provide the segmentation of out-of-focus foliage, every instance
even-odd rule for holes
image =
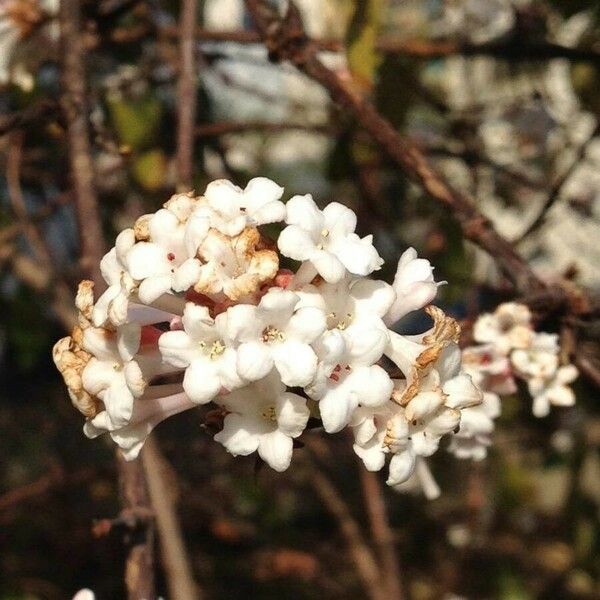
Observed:
[[[497,43],[514,49],[531,41],[598,50],[600,23],[596,1],[576,0],[303,0],[297,2],[313,37],[347,41],[348,53],[323,53],[323,59],[343,77],[351,73],[385,116],[404,134],[413,136],[456,186],[469,191],[503,234],[517,240],[542,209],[553,183],[577,161],[543,225],[517,246],[548,281],[568,276],[597,292],[600,281],[600,138],[595,127],[600,117],[599,61],[530,60],[484,55],[425,59],[384,51],[376,41]],[[483,464],[461,466],[441,453],[432,468],[444,493],[430,504],[419,497],[388,493],[386,497],[409,598],[590,599],[600,597],[600,421],[595,394],[584,379],[577,386],[578,405],[539,421],[530,415],[525,393],[506,399],[491,455]],[[199,78],[195,180],[199,193],[208,180],[225,176],[243,184],[251,177],[266,174],[286,186],[286,197],[310,190],[322,205],[335,199],[354,208],[392,271],[401,252],[411,244],[437,265],[445,308],[458,317],[471,317],[505,299],[503,282],[490,260],[464,241],[453,218],[403,177],[343,111],[331,106],[324,91],[288,65],[273,65],[260,45],[199,41]],[[14,254],[29,256],[33,249],[23,234],[6,240],[2,233],[15,222],[7,170],[15,140],[12,134],[0,138],[1,253],[0,392],[0,598],[66,598],[81,587],[93,588],[100,598],[122,598],[122,551],[119,535],[96,539],[91,534],[92,519],[115,516],[118,510],[111,449],[81,436],[81,424],[50,365],[50,350],[61,329],[44,291],[33,291],[12,269]],[[263,469],[255,474],[252,459],[233,460],[214,444],[202,422],[185,417],[167,422],[158,434],[166,455],[177,467],[182,524],[197,580],[212,598],[361,598],[365,596],[336,524],[315,493],[308,462],[281,476]],[[105,28],[95,20],[94,1],[85,3],[92,139],[104,229],[110,236],[165,200],[175,187],[177,36],[168,33],[177,23],[178,2],[139,2]],[[78,277],[77,235],[70,205],[64,130],[59,120],[25,131],[18,176],[29,212],[50,211],[43,228],[58,281],[73,289]],[[54,17],[17,45],[6,37],[6,16],[0,13],[0,110],[5,114],[58,94],[57,29]],[[330,474],[355,515],[364,511],[356,463],[343,440],[332,440],[321,468],[336,462]],[[204,0],[198,18],[204,28],[226,31],[248,28],[251,22],[239,0]],[[2,505],[3,495],[49,476],[49,487],[12,505]],[[54,2],[42,3],[51,16]],[[592,344],[599,331],[586,332]]]

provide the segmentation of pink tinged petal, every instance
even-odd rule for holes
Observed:
[[[363,462],[367,471],[376,472],[381,470],[385,463],[385,459],[386,455],[380,442],[377,438],[364,445],[354,444],[353,449],[356,454]]]
[[[299,436],[305,430],[310,414],[310,412],[303,397],[289,392],[284,392],[277,397],[276,406],[276,416],[278,427],[285,435],[295,438]]]
[[[172,313],[152,307],[134,303],[130,303],[128,307],[127,320],[131,322],[135,322],[142,326],[160,323],[168,323],[176,316]]]
[[[323,211],[324,223],[324,228],[328,230],[329,234],[333,237],[344,237],[355,232],[357,221],[356,214],[349,208],[337,202],[332,202],[325,207]]]
[[[293,225],[288,225],[280,234],[278,240],[278,248],[283,255],[298,261],[302,261],[310,259],[316,251],[316,244],[309,233],[297,226]]]
[[[258,451],[260,457],[272,468],[278,472],[283,472],[289,467],[291,462],[293,449],[293,442],[291,438],[279,430],[261,435],[259,440]]]
[[[117,346],[118,352],[122,360],[125,362],[132,360],[135,355],[139,350],[141,337],[141,327],[138,323],[132,322],[121,326],[117,330]]]
[[[139,299],[146,304],[151,304],[161,296],[170,290],[172,278],[170,273],[166,275],[162,275],[147,278],[139,284],[138,293]]]
[[[404,482],[414,473],[416,465],[416,459],[412,452],[408,450],[398,454],[394,455],[390,461],[389,470],[389,475],[386,483],[390,486],[394,486]]]
[[[377,365],[367,367],[359,367],[353,370],[344,383],[350,387],[356,394],[359,402],[362,406],[375,407],[383,405],[390,399],[393,389],[393,382],[383,368]]]
[[[243,378],[249,381],[256,381],[264,377],[269,374],[273,367],[273,359],[271,351],[265,344],[258,342],[248,342],[240,345],[237,351],[237,372]]]
[[[185,373],[183,383],[184,390],[191,400],[199,404],[205,404],[211,401],[219,392],[221,388],[221,383],[215,361],[210,361],[210,359],[198,359],[192,361]]]
[[[296,225],[311,235],[316,241],[324,228],[324,218],[323,214],[319,209],[310,194],[302,196],[293,196],[286,204],[287,213],[286,222],[290,225]]]
[[[356,275],[365,276],[381,268],[383,261],[372,244],[370,235],[362,239],[354,234],[340,240],[336,240],[329,250],[334,253],[348,271]]]
[[[126,262],[130,275],[136,280],[142,280],[151,277],[170,273],[171,269],[171,264],[168,259],[166,250],[157,244],[149,242],[138,242],[127,252]]]
[[[223,430],[215,435],[213,439],[221,444],[226,448],[228,452],[234,456],[246,456],[253,453],[258,449],[260,437],[263,432],[255,423],[240,415],[234,413],[225,416]]]
[[[344,265],[337,256],[330,252],[325,250],[315,250],[312,254],[310,258],[311,261],[318,273],[326,281],[330,283],[337,283],[346,275],[346,269]]]
[[[444,403],[444,395],[439,391],[431,391],[427,392],[422,392],[418,394],[410,401],[406,407],[405,412],[406,420],[411,421],[417,419],[421,419],[426,416],[431,414],[441,407]]]
[[[327,328],[327,323],[324,311],[319,308],[306,306],[308,307],[299,308],[291,318],[284,331],[287,338],[292,338],[297,341],[309,344],[315,341]]]
[[[317,357],[313,350],[309,345],[294,340],[290,340],[282,343],[275,344],[272,349],[272,353],[274,364],[281,377],[282,382],[291,387],[302,387],[308,385],[312,380],[315,374],[317,366]]]
[[[373,314],[382,317],[386,314],[394,302],[396,295],[392,287],[385,282],[377,280],[367,279],[359,279],[350,286],[350,293],[355,305],[355,311],[359,314],[364,313]]]
[[[161,335],[158,342],[160,352],[164,361],[179,369],[186,368],[197,354],[198,349],[186,332],[180,330],[166,332]]]
[[[184,261],[176,270],[172,279],[172,287],[175,292],[184,292],[196,284],[200,277],[201,264],[199,260],[194,258],[191,258]]]

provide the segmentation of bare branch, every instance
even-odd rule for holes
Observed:
[[[180,36],[180,70],[177,90],[178,100],[177,161],[178,188],[182,190],[191,190],[193,183],[193,165],[194,131],[196,108],[196,91],[197,81],[195,47],[196,43],[195,35],[198,1],[194,0],[182,0],[179,26]]]
[[[0,117],[0,136],[4,135],[12,130],[22,128],[27,128],[38,124],[39,122],[58,115],[60,110],[57,101],[46,99],[34,104],[32,104],[23,110]]]
[[[519,291],[541,290],[545,287],[522,257],[517,254],[510,243],[497,233],[491,222],[478,211],[472,198],[452,187],[439,172],[435,170],[418,147],[412,141],[401,136],[388,121],[382,117],[371,103],[359,96],[333,71],[325,66],[318,57],[318,49],[307,36],[303,28],[299,14],[294,4],[290,2],[287,17],[282,21],[267,4],[259,0],[245,0],[273,60],[290,60],[298,69],[317,81],[326,88],[334,101],[352,113],[359,123],[373,138],[410,179],[419,185],[433,198],[450,209],[462,228],[464,236],[492,255],[502,273],[511,280]]]
[[[371,534],[377,550],[382,568],[383,580],[388,598],[400,600],[404,597],[402,589],[399,561],[395,546],[393,533],[390,527],[384,495],[377,474],[366,470],[359,459],[358,464],[363,495],[371,528]]]
[[[194,579],[190,561],[185,546],[181,529],[176,512],[173,486],[166,483],[175,478],[175,474],[162,455],[155,439],[151,436],[146,442],[142,456],[150,496],[154,512],[160,543],[165,573],[169,590],[169,597],[181,600],[199,600],[202,596],[198,586]]]

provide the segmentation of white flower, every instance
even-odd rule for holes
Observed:
[[[440,496],[441,491],[432,474],[425,458],[417,457],[414,469],[410,477],[401,483],[391,486],[396,491],[402,493],[415,493],[422,492],[428,500],[434,500]]]
[[[326,319],[323,311],[314,307],[295,308],[300,299],[296,293],[272,287],[263,297],[257,306],[241,304],[229,308],[226,314],[228,336],[240,344],[237,351],[237,371],[246,380],[255,381],[266,377],[275,366],[283,382],[289,386],[303,386],[308,384],[314,376],[317,366],[317,357],[311,345],[326,329]]]
[[[207,187],[204,196],[212,212],[210,216],[211,226],[228,236],[238,236],[247,226],[254,227],[259,225],[277,222],[285,220],[286,210],[285,205],[280,200],[284,190],[274,182],[264,177],[258,177],[249,181],[244,191],[227,180],[222,179],[211,182]]]
[[[423,308],[432,302],[437,294],[437,287],[447,282],[434,282],[433,268],[428,260],[417,257],[417,251],[411,247],[406,250],[400,258],[392,287],[396,295],[396,299],[385,316],[384,320],[387,325],[392,325],[411,312]]]
[[[459,459],[483,460],[487,455],[487,450],[491,443],[491,435],[495,429],[494,421],[500,414],[501,408],[500,399],[497,394],[489,392],[483,392],[483,400],[480,405],[465,408],[461,412],[460,428],[452,438],[448,450]]]
[[[494,313],[486,313],[481,315],[476,322],[473,329],[473,336],[476,341],[482,343],[491,343],[502,354],[508,354],[511,350],[526,348],[530,345],[533,335],[533,331],[531,327],[531,315],[527,305],[511,302],[499,305]]]
[[[310,397],[319,402],[319,409],[324,428],[329,433],[338,432],[351,422],[352,416],[358,407],[376,407],[384,405],[390,398],[393,387],[393,383],[383,368],[374,364],[381,356],[369,351],[363,354],[359,352],[355,353],[348,347],[340,330],[335,328],[325,333],[315,345],[315,349],[319,358],[319,365],[314,380],[304,389]]]
[[[83,347],[91,356],[81,375],[84,390],[104,403],[106,415],[115,426],[121,426],[128,422],[132,415],[134,400],[143,394],[147,382],[140,366],[134,357],[138,351],[140,342],[140,326],[135,324],[124,326],[118,329],[116,334],[105,329],[95,328],[87,328],[83,333]]]
[[[364,362],[373,363],[380,358],[388,341],[387,328],[381,318],[387,311],[394,300],[395,295],[390,285],[382,281],[366,279],[346,278],[336,283],[321,282],[315,285],[306,285],[295,291],[300,297],[299,306],[314,306],[324,311],[327,317],[327,328],[340,330],[349,353],[354,356],[361,356]]]
[[[558,368],[559,364],[559,360],[558,356],[559,350],[558,335],[541,332],[534,335],[528,348],[515,350],[511,354],[510,359],[518,374],[527,379],[547,379],[553,376]]]
[[[472,377],[473,381],[480,389],[502,395],[514,394],[517,390],[509,358],[499,353],[493,345],[486,344],[464,348],[462,352],[462,369]]]
[[[114,247],[103,257],[100,263],[101,274],[108,285],[107,289],[98,299],[92,310],[92,321],[97,328],[109,323],[121,326],[126,320],[129,298],[135,286],[134,282],[127,270],[125,261],[127,253],[135,244],[135,235],[133,229],[126,229],[117,236]]]
[[[148,217],[138,220],[136,235],[138,239],[144,238],[126,252],[124,262],[131,277],[139,283],[138,296],[143,303],[150,304],[162,295],[173,290],[177,292],[186,291],[196,283],[199,277],[201,264],[195,255],[200,244],[206,236],[209,228],[208,219],[196,221],[193,229],[187,228],[187,221],[196,202],[189,194],[180,194],[173,197],[163,208]]]
[[[160,385],[149,387],[141,398],[136,399],[130,419],[121,426],[115,424],[105,410],[101,412],[84,424],[84,433],[89,438],[94,438],[108,432],[113,440],[122,450],[126,460],[132,460],[136,458],[144,444],[147,437],[158,424],[167,418],[196,406],[184,393],[175,390],[180,390],[180,386],[174,385]]]
[[[310,195],[293,197],[287,204],[287,227],[279,234],[278,245],[281,253],[295,260],[311,262],[316,270],[327,282],[334,283],[341,280],[347,272],[357,275],[365,276],[380,268],[383,262],[372,244],[372,235],[361,239],[355,232],[356,224],[356,216],[354,212],[341,204],[335,202],[331,203],[321,212]]]
[[[575,381],[578,375],[578,371],[574,365],[567,365],[559,368],[553,376],[548,380],[537,378],[530,380],[528,385],[529,391],[533,397],[533,414],[538,418],[548,416],[551,405],[566,407],[575,405],[575,396],[573,390],[567,385]]]
[[[208,308],[189,302],[185,308],[182,320],[183,330],[164,332],[159,339],[159,347],[164,361],[180,369],[185,369],[183,388],[192,401],[202,404],[209,402],[224,388],[230,390],[239,387],[244,383],[237,373],[236,366],[237,352],[232,346],[226,331],[226,316],[223,312],[214,319],[210,316]]]
[[[95,600],[95,595],[92,590],[85,588],[80,590],[73,596],[72,600]]]
[[[287,392],[277,373],[273,370],[267,377],[248,386],[218,398],[217,402],[230,411],[224,420],[223,430],[214,436],[215,440],[221,443],[233,455],[249,455],[257,450],[260,457],[275,470],[281,472],[288,468],[292,459],[293,442],[304,430],[308,422],[309,414],[305,399],[295,394]]]
[[[199,250],[203,263],[199,270],[194,288],[197,292],[212,296],[223,293],[230,300],[237,301],[256,293],[262,284],[274,278],[277,273],[279,265],[279,259],[277,254],[274,250],[264,247],[259,232],[254,228],[246,228],[236,237],[230,238],[214,229],[210,230]]]

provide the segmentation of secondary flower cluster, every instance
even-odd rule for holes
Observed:
[[[87,418],[83,432],[90,438],[108,432],[129,460],[136,457],[150,431],[165,418],[197,406],[212,403],[220,427],[214,438],[235,456],[256,453],[277,472],[289,467],[294,443],[314,416],[329,434],[350,427],[354,434],[354,449],[369,470],[381,470],[389,454],[389,485],[396,485],[408,479],[417,466],[418,459],[435,453],[442,437],[460,428],[461,413],[481,403],[481,394],[461,367],[458,324],[430,303],[438,292],[431,265],[409,248],[400,258],[393,284],[367,277],[383,265],[370,236],[358,237],[354,212],[335,201],[321,210],[309,195],[295,196],[283,204],[283,189],[266,178],[255,178],[242,190],[224,179],[210,183],[202,196],[176,194],[158,212],[140,217],[132,228],[121,232],[100,265],[108,289],[95,301],[92,282],[82,281],[76,299],[80,322],[71,335],[57,342],[53,360],[63,376],[74,404]],[[407,314],[425,306],[434,326],[422,335],[404,336],[390,328]],[[258,229],[267,224],[279,224],[280,234],[275,242]],[[394,379],[380,365],[385,356],[396,365]],[[299,262],[294,270],[282,268],[284,258]]]

